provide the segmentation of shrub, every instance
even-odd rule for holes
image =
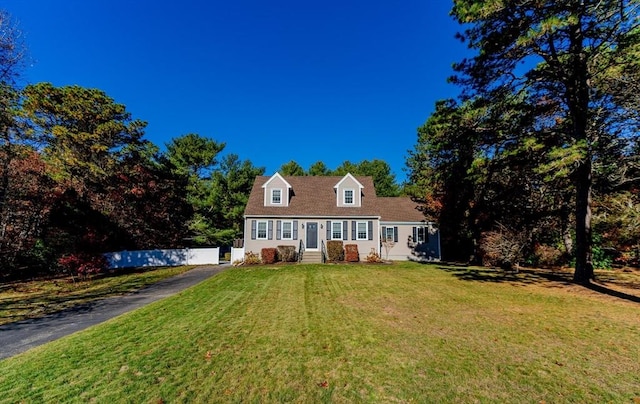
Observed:
[[[92,274],[103,272],[108,268],[108,262],[104,255],[100,254],[75,253],[60,257],[58,260],[58,264],[63,270],[65,272],[82,277],[86,277]]]
[[[338,240],[331,240],[327,242],[327,253],[329,261],[343,261],[344,257],[343,242]]]
[[[376,252],[375,248],[371,248],[371,250],[365,259],[366,259],[366,262],[371,263],[377,263],[382,262],[380,255]]]
[[[593,236],[592,257],[593,267],[599,269],[611,269],[613,262],[613,249],[605,247],[603,237],[598,233],[594,231]]]
[[[282,245],[284,246],[279,246],[277,247],[278,257],[279,260],[285,262],[295,262],[296,259],[296,255],[295,246],[288,246]]]
[[[525,235],[501,225],[496,230],[482,233],[479,245],[479,248],[482,254],[482,261],[484,266],[490,266],[499,267],[506,270],[510,270],[522,260],[523,256],[523,250],[526,243]]]
[[[265,264],[272,264],[276,262],[277,254],[277,249],[275,248],[263,248],[261,251],[262,262]]]
[[[225,253],[224,254],[224,260],[226,261],[230,261],[231,259],[231,253],[229,252]]]
[[[550,267],[558,265],[561,261],[563,254],[558,248],[551,246],[543,244],[539,244],[535,246],[535,250],[534,252],[537,265],[544,267]]]
[[[261,264],[262,262],[258,254],[254,253],[251,251],[245,253],[244,262],[245,265],[254,265]]]
[[[345,246],[345,260],[348,262],[357,262],[359,261],[359,257],[358,246],[355,244],[348,244],[346,245]]]

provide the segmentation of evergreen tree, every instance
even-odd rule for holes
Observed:
[[[591,218],[592,193],[596,168],[610,166],[610,157],[627,157],[628,145],[634,142],[636,112],[631,109],[638,97],[623,90],[622,82],[637,81],[640,61],[638,1],[599,1],[581,0],[547,1],[455,0],[452,15],[467,28],[460,36],[478,54],[455,65],[457,73],[451,80],[464,88],[464,99],[502,100],[501,93],[508,93],[532,105],[551,105],[555,114],[538,114],[532,128],[546,136],[514,136],[513,140],[521,149],[546,150],[544,162],[540,162],[538,170],[550,179],[562,177],[569,179],[574,192],[574,207],[576,246],[576,265],[574,279],[578,282],[588,282],[593,276]],[[611,150],[616,141],[625,144],[612,154]]]

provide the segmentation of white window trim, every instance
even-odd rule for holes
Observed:
[[[293,221],[282,221],[281,224],[281,232],[280,236],[281,240],[293,240]],[[290,224],[290,237],[284,237],[284,227],[286,223]]]
[[[355,205],[356,203],[355,198],[356,200],[355,191],[355,190],[351,188],[348,188],[343,190],[343,204],[346,205]],[[351,202],[347,202],[347,198],[346,197],[347,191],[350,191],[352,195]]]
[[[356,240],[367,240],[369,239],[368,228],[368,222],[366,221],[357,221],[356,224]],[[364,238],[362,238],[360,237],[360,233],[358,230],[358,228],[360,224],[364,224],[365,230],[365,234]]]
[[[343,222],[341,221],[332,221],[331,224],[331,240],[342,240],[344,235]],[[340,225],[340,234],[339,238],[334,237],[334,224],[337,223]]]
[[[391,241],[395,240],[395,231],[394,226],[386,226],[384,237],[384,240],[382,241],[386,241],[390,239]],[[391,229],[391,237],[388,237],[389,232]]]
[[[268,221],[266,220],[257,220],[256,225],[256,239],[259,240],[267,240],[268,238],[268,231],[269,233],[268,226]],[[262,223],[264,223],[265,229],[265,235],[264,237],[260,237],[260,230],[259,230],[261,222]]]
[[[282,204],[283,196],[282,188],[274,188],[272,189],[271,190],[271,200],[270,200],[272,205],[280,205]],[[280,201],[278,202],[274,202],[274,193],[275,191],[279,191],[280,193]]]

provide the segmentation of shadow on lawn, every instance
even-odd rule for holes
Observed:
[[[46,316],[52,316],[59,313],[65,314],[69,312],[78,313],[86,312],[92,310],[95,301],[115,296],[119,296],[127,292],[115,292],[111,289],[98,292],[74,296],[65,295],[61,296],[52,296],[40,295],[28,298],[24,298],[17,300],[12,300],[0,301],[0,312],[4,311],[8,313],[3,316],[4,323],[10,323],[16,321],[24,320]]]
[[[637,303],[640,303],[640,295],[631,294],[612,289],[605,284],[597,283],[591,283],[584,285],[573,282],[573,275],[569,272],[526,268],[511,272],[498,269],[490,268],[469,267],[461,265],[438,266],[439,269],[452,273],[456,278],[467,281],[502,283],[508,283],[521,286],[538,284],[545,287],[556,288],[560,288],[573,285],[580,286],[592,291],[605,295]],[[612,284],[634,289],[640,289],[640,285],[633,283],[617,282],[609,278],[606,282]]]

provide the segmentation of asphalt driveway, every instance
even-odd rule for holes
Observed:
[[[216,266],[206,266],[198,267],[179,275],[166,279],[127,295],[113,297],[81,305],[39,318],[26,320],[7,324],[0,326],[0,360],[16,355],[32,348],[84,329],[140,307],[172,295],[199,283],[229,267],[230,263]]]

